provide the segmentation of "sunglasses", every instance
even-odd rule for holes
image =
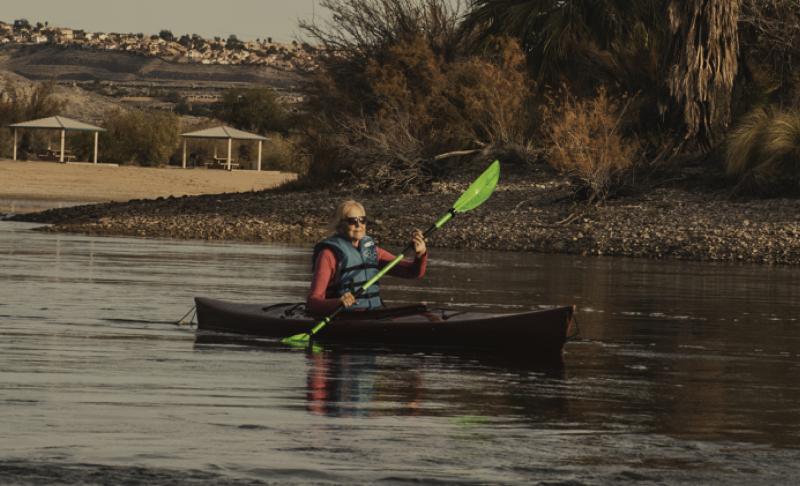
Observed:
[[[362,216],[360,217],[347,217],[342,220],[342,221],[347,222],[347,224],[352,226],[356,226],[357,224],[366,225],[368,220],[367,220],[366,216]]]

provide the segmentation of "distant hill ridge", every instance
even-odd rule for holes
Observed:
[[[170,62],[160,58],[119,51],[104,51],[68,46],[44,45],[6,45],[0,48],[0,69],[9,71],[32,80],[47,80],[83,82],[92,81],[108,81],[125,83],[136,82],[187,82],[203,84],[216,84],[239,83],[265,85],[281,90],[294,90],[302,80],[302,75],[266,66],[254,65],[225,65]]]

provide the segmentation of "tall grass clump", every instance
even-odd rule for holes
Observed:
[[[553,100],[545,110],[543,130],[549,145],[546,151],[550,165],[570,177],[577,185],[579,194],[586,197],[590,203],[604,200],[623,184],[625,174],[633,165],[639,152],[639,147],[636,141],[623,135],[621,128],[624,111],[617,102],[611,99],[604,89],[600,89],[594,98],[582,100],[566,93],[558,104]]]
[[[725,148],[726,158],[726,173],[738,181],[734,193],[767,196],[776,196],[790,194],[800,194],[800,111],[786,111],[768,108],[756,108],[742,118],[728,136]]]

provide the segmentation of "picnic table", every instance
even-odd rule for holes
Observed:
[[[60,161],[61,157],[61,151],[49,148],[42,154],[37,154],[38,158],[45,160]],[[68,162],[76,160],[77,156],[70,151],[65,149],[64,154],[64,162]]]
[[[227,169],[227,158],[223,157],[213,157],[213,161],[205,164],[206,168],[217,169]],[[231,169],[238,169],[241,165],[235,161],[235,159],[231,159]]]

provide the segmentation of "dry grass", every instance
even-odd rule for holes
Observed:
[[[631,167],[639,152],[638,143],[623,136],[619,128],[624,111],[616,102],[609,98],[605,90],[601,89],[594,99],[581,100],[567,94],[559,105],[552,103],[544,117],[545,123],[543,129],[549,140],[548,157],[549,163],[558,170],[572,177],[591,201],[603,200],[620,184],[625,171]]]
[[[767,196],[775,196],[787,193],[797,193],[800,189],[800,112],[758,108],[743,117],[741,121],[728,136],[726,148],[726,171],[729,176],[738,178],[736,192],[757,194]]]

